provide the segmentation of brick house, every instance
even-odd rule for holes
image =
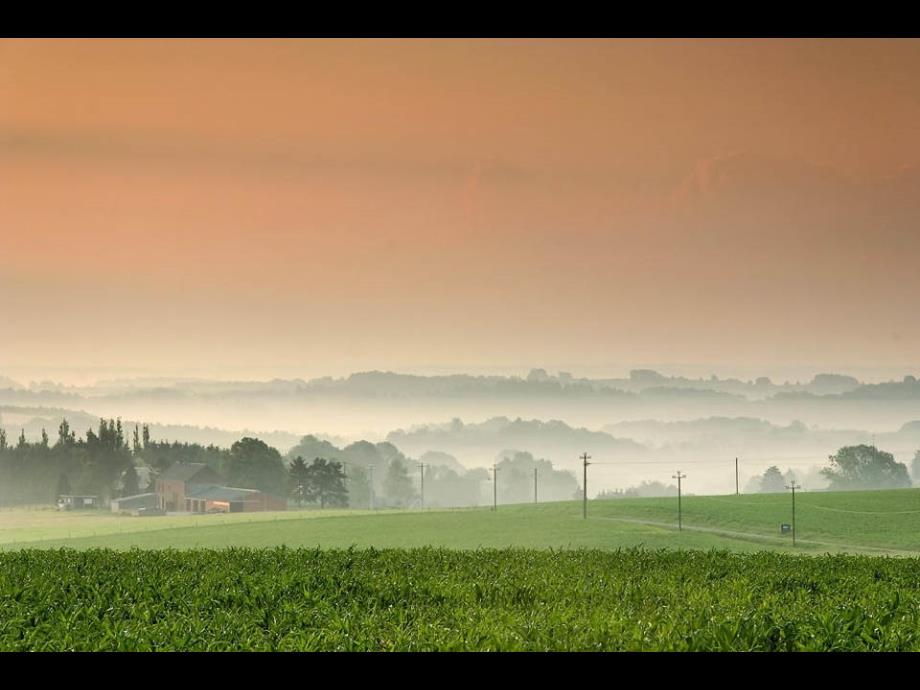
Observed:
[[[203,463],[174,463],[157,478],[156,483],[157,504],[162,511],[185,511],[187,504],[186,495],[197,486],[222,484],[224,480],[220,475]]]

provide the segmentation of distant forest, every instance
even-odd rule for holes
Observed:
[[[407,457],[392,444],[360,441],[341,448],[314,436],[306,436],[284,456],[260,439],[245,436],[228,448],[195,443],[152,440],[146,424],[126,429],[120,419],[100,420],[97,429],[89,429],[83,437],[78,437],[65,418],[61,423],[54,441],[44,429],[38,441],[29,442],[23,432],[12,442],[0,428],[0,505],[52,504],[61,494],[99,495],[103,500],[153,491],[157,475],[175,463],[205,463],[234,487],[251,488],[303,502],[303,482],[298,474],[318,458],[341,465],[347,494],[344,504],[352,508],[409,507],[422,503],[422,475],[424,471],[424,502],[426,506],[476,506],[493,496],[490,475],[484,468],[467,470],[451,454],[427,451],[417,461]],[[528,452],[510,451],[495,462],[499,478],[497,497],[503,503],[530,501],[533,495],[534,471],[539,475],[541,500],[563,500],[573,498],[580,488],[572,472],[554,470],[550,461],[535,458]]]

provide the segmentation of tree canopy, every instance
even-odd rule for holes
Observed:
[[[279,452],[262,441],[255,438],[245,437],[232,445],[225,463],[225,473],[229,483],[233,486],[253,488],[275,495],[285,495],[284,488],[287,482],[287,474],[284,462]]]
[[[416,492],[412,481],[409,475],[406,463],[401,458],[394,458],[388,466],[384,484],[385,495],[389,501],[398,506],[408,506],[416,496]]]
[[[834,455],[829,458],[832,467],[822,469],[822,474],[829,480],[831,490],[869,489],[909,488],[912,484],[905,464],[896,462],[892,454],[879,450],[875,446],[860,445],[843,447]]]
[[[774,465],[768,468],[760,479],[759,493],[775,493],[785,491],[786,481],[779,467]]]

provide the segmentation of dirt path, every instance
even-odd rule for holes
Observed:
[[[883,547],[849,544],[806,539],[796,539],[797,543],[818,546],[826,546],[848,551],[901,556],[920,557],[920,551],[901,550]],[[682,529],[748,540],[765,541],[789,546],[791,542],[783,538],[755,533],[712,527],[688,525],[684,523]],[[661,527],[676,530],[676,524],[640,518],[603,516],[594,518]]]

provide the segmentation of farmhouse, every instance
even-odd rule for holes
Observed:
[[[166,511],[186,511],[186,494],[195,487],[203,485],[213,485],[222,483],[222,477],[203,463],[174,463],[156,479],[156,489],[159,509]]]
[[[156,481],[156,506],[165,511],[202,513],[209,512],[249,512],[287,509],[287,502],[285,498],[270,495],[258,490],[224,486],[223,478],[203,463],[194,463],[184,464],[176,463],[169,467]]]

